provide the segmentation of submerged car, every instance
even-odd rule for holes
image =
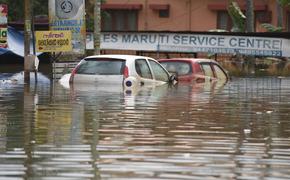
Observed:
[[[87,57],[81,60],[78,64],[73,70],[70,77],[70,84],[81,83],[86,83],[98,85],[104,85],[108,86],[113,85],[122,85],[127,88],[138,86],[157,85],[168,83],[173,83],[175,80],[175,76],[170,74],[159,62],[152,58],[143,56],[127,55],[98,55]]]
[[[217,81],[217,80],[226,82],[229,80],[229,76],[227,72],[219,63],[215,61],[210,59],[192,58],[175,58],[173,59],[162,59],[158,60],[168,71],[169,73],[174,74],[175,74],[178,80],[178,82],[196,82],[201,83],[199,82],[213,81]]]

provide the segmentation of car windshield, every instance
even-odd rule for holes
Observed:
[[[89,58],[91,59],[86,59],[81,63],[76,72],[78,74],[87,74],[106,75],[122,75],[125,64],[125,60],[117,59],[112,59],[102,58],[104,59],[98,58]]]
[[[169,71],[167,72],[173,73],[177,73],[179,75],[187,75],[192,73],[192,69],[190,63],[186,62],[178,62],[174,61],[170,62],[166,61],[167,62],[159,62]]]

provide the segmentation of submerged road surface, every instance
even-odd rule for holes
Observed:
[[[51,83],[44,77],[36,85],[33,80],[31,85],[21,84],[21,75],[15,76],[18,81],[11,83],[2,80],[8,77],[6,73],[2,77],[0,85],[0,179],[119,179],[157,180],[186,179],[290,179],[290,79],[269,77],[265,78],[235,78],[229,83],[225,85],[216,84],[180,85],[173,87],[164,86],[147,89],[140,89],[134,90],[130,93],[125,93],[119,89],[107,89],[102,87],[74,86],[74,88],[65,87],[57,82]]]

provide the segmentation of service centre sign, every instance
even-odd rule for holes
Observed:
[[[139,51],[180,52],[200,52],[215,53],[238,54],[262,56],[285,57],[290,57],[290,40],[282,38],[253,37],[243,36],[231,36],[213,35],[191,34],[169,33],[122,33],[106,32],[102,33],[101,40],[101,48],[104,49],[135,50]],[[88,37],[88,39],[93,39],[92,37]],[[91,46],[88,48],[92,48]]]
[[[72,35],[71,31],[36,31],[35,36],[36,34],[36,51],[39,52],[57,52],[72,51],[72,43],[71,38],[72,40]]]

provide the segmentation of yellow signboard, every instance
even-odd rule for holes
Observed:
[[[72,40],[72,35],[71,31],[36,31],[36,51],[39,52],[57,52],[72,51],[72,43],[71,38]]]

